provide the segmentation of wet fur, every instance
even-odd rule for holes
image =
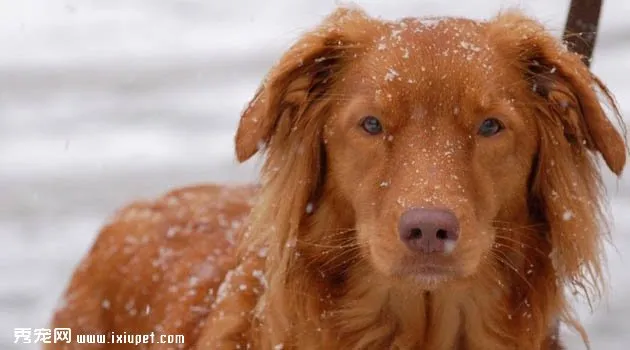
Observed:
[[[379,40],[400,29],[403,44],[436,40],[405,31],[414,21],[388,22],[373,19],[356,9],[340,9],[303,37],[279,60],[242,116],[236,138],[236,156],[243,162],[261,150],[266,155],[261,182],[252,211],[245,200],[254,197],[254,188],[224,190],[214,186],[183,189],[153,203],[132,205],[106,227],[77,271],[66,294],[67,304],[57,312],[53,324],[89,332],[185,333],[196,349],[273,348],[281,345],[285,349],[562,349],[557,330],[561,322],[586,335],[571,311],[565,287],[593,301],[602,291],[602,244],[606,231],[600,175],[594,157],[600,154],[613,173],[622,174],[627,152],[624,140],[611,124],[594,89],[598,89],[618,121],[620,115],[608,90],[581,62],[580,57],[567,51],[536,22],[512,11],[483,24],[457,18],[446,21],[445,48],[457,29],[475,34],[469,39],[482,49],[472,64],[448,58],[431,62],[438,70],[425,72],[421,62],[378,50]],[[384,273],[405,250],[386,230],[370,231],[377,225],[394,225],[400,209],[417,204],[453,206],[461,218],[467,238],[451,260],[465,272],[444,285],[422,287]],[[422,120],[440,125],[440,131],[430,134],[406,117],[409,105],[419,101],[436,116],[461,104],[462,118],[476,123],[473,104],[491,97],[474,83],[486,79],[477,66],[487,61],[498,71],[488,80],[512,100],[508,107],[491,107],[510,115],[520,125],[514,132],[520,142],[481,146],[463,141],[459,153],[433,169],[444,176],[414,175],[412,164],[425,164],[447,149],[430,149],[424,157],[406,145],[417,136],[454,138],[463,135],[450,118]],[[391,111],[392,138],[366,139],[349,127],[343,132],[340,123],[350,116],[365,77],[383,79],[388,67],[396,66],[398,74],[385,79],[381,103]],[[212,277],[190,286],[189,278],[209,254],[223,257]],[[237,234],[238,247],[221,235],[228,228],[215,219],[218,214],[239,222],[247,217],[246,230]],[[178,256],[162,270],[151,267],[160,249],[173,249]],[[189,229],[175,241],[166,233],[176,220]],[[151,305],[150,315],[130,315],[124,304],[133,298],[139,311]],[[125,253],[126,240],[150,236],[142,246]],[[494,195],[493,180],[510,186]],[[488,225],[493,234],[480,235],[478,225]],[[427,81],[413,85],[403,80],[407,76]],[[431,188],[417,182],[417,177],[431,180]],[[172,196],[192,199],[168,204]],[[105,310],[101,305],[104,297],[113,304]],[[138,208],[149,210],[147,216],[136,215]],[[454,204],[463,195],[469,204]],[[439,58],[419,49],[413,53]],[[500,153],[500,160],[487,161]],[[424,89],[430,81],[436,88]],[[449,182],[445,176],[458,174]]]

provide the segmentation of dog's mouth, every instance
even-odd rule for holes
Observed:
[[[392,270],[392,277],[415,284],[424,289],[434,289],[444,283],[455,279],[461,275],[450,259],[443,259],[442,257],[428,256],[416,256],[403,259],[402,263]]]

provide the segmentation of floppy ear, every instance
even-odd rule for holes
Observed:
[[[538,23],[519,14],[513,12],[498,16],[489,26],[493,42],[497,42],[497,50],[509,64],[517,66],[523,77],[522,93],[524,108],[531,111],[530,116],[538,128],[539,147],[531,177],[529,201],[532,212],[546,223],[547,238],[552,250],[550,257],[557,277],[562,285],[570,285],[588,298],[599,292],[602,283],[601,262],[604,215],[602,208],[602,188],[599,170],[593,161],[593,155],[600,154],[611,171],[620,176],[625,165],[627,150],[624,137],[617,131],[605,113],[600,95],[625,132],[619,112],[610,93],[600,80],[591,73],[577,54],[568,51]]]
[[[264,184],[259,201],[270,201],[257,207],[252,214],[267,222],[283,222],[287,227],[275,227],[278,231],[272,239],[286,240],[295,235],[309,201],[317,200],[323,188],[326,163],[323,136],[324,125],[332,114],[332,109],[339,98],[335,88],[347,69],[358,56],[361,51],[366,50],[375,26],[366,24],[374,21],[358,10],[342,8],[337,10],[329,16],[314,30],[305,34],[285,53],[277,64],[270,72],[254,98],[242,115],[235,139],[237,159],[243,162],[260,150],[265,150],[265,163],[260,175]],[[278,201],[286,202],[292,205],[278,205]],[[263,240],[266,235],[258,234]]]
[[[268,145],[272,138],[286,138],[298,124],[309,124],[305,119],[318,102],[326,102],[321,101],[357,51],[362,48],[361,42],[367,34],[367,26],[361,25],[370,20],[361,10],[340,8],[326,18],[318,28],[306,34],[286,52],[270,72],[252,100],[242,114],[235,139],[237,159],[242,162],[248,159],[258,151]]]
[[[530,83],[531,89],[541,98],[540,111],[550,122],[563,129],[566,139],[576,147],[582,147],[601,154],[609,169],[618,175],[622,173],[626,160],[628,149],[624,142],[625,138],[615,129],[604,110],[602,103],[606,105],[625,133],[625,128],[615,101],[609,90],[597,77],[592,74],[582,60],[580,55],[570,52],[545,30],[541,25],[513,11],[497,18],[495,28],[505,30],[500,36],[505,40],[511,41],[512,55],[516,54],[519,63]]]
[[[303,35],[281,58],[277,65],[271,69],[266,79],[242,115],[235,139],[237,159],[243,162],[261,150],[265,151],[265,162],[261,175],[264,185],[259,197],[259,203],[252,212],[257,240],[278,240],[280,250],[284,246],[282,242],[294,236],[303,217],[309,201],[317,198],[322,187],[326,168],[323,141],[323,129],[339,97],[335,90],[339,80],[343,79],[346,70],[371,43],[375,25],[365,25],[374,22],[360,10],[341,8],[330,15],[314,30]],[[274,226],[275,233],[260,233]]]

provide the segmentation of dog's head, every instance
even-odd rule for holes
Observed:
[[[598,91],[613,105],[612,114],[619,115],[608,92],[576,55],[567,51],[537,23],[516,13],[503,14],[488,22],[453,19],[383,21],[372,18],[357,10],[339,9],[315,30],[303,36],[277,63],[243,114],[236,137],[237,158],[242,162],[263,148],[267,154],[263,177],[263,202],[253,213],[267,217],[266,233],[254,232],[288,263],[287,249],[292,241],[300,242],[300,228],[310,215],[318,220],[337,220],[355,230],[349,233],[362,248],[361,258],[386,278],[411,284],[420,290],[435,289],[480,273],[487,264],[500,263],[532,241],[549,242],[544,258],[551,252],[557,275],[572,281],[584,276],[584,269],[597,273],[599,248],[598,203],[598,173],[592,163],[592,155],[600,154],[614,174],[623,172],[627,150],[623,139],[607,118],[598,98]],[[321,231],[320,242],[334,242],[324,235],[337,233]],[[316,217],[319,210],[326,210],[326,216]]]

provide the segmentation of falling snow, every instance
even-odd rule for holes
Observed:
[[[481,48],[471,43],[465,41],[461,41],[460,44],[461,47],[467,50],[471,50],[472,51],[477,52],[481,51]]]
[[[572,211],[568,210],[566,210],[562,215],[562,219],[565,221],[569,221],[574,218],[574,213]]]
[[[399,76],[399,73],[395,70],[393,68],[389,68],[385,76],[385,80],[388,81],[393,81],[395,78]]]
[[[314,206],[312,202],[308,202],[306,206],[305,211],[308,214],[312,214],[313,212]]]

